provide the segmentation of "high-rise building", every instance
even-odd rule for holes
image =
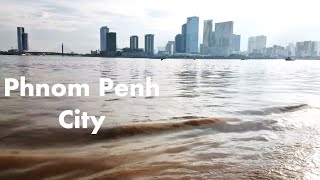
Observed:
[[[181,34],[177,34],[175,37],[175,49],[176,53],[183,53],[183,39]]]
[[[319,41],[315,41],[313,42],[312,43],[312,51],[311,56],[314,57],[318,57],[320,54],[320,42]]]
[[[233,25],[234,25],[233,21],[228,21],[230,22],[226,22],[216,23],[215,26],[215,32],[214,36],[215,38],[214,47],[212,53],[213,55],[218,56],[228,56],[231,54],[232,50],[233,31]]]
[[[28,51],[29,49],[28,34],[29,33],[23,33],[22,36],[22,43],[23,51]]]
[[[203,46],[206,47],[210,47],[212,38],[211,39],[212,34],[213,22],[213,20],[205,20],[204,22],[203,37]]]
[[[203,38],[203,42],[200,47],[201,54],[206,55],[210,54],[209,53],[209,48],[212,47],[212,35],[213,21],[211,20],[206,20],[204,21]]]
[[[194,16],[195,17],[191,17],[187,18],[186,33],[186,53],[193,54],[199,53],[198,52],[198,44],[199,26],[199,18]]]
[[[291,43],[286,47],[287,53],[288,51],[288,56],[293,57],[297,56],[296,55],[296,53],[295,50],[296,52],[295,45],[293,43]]]
[[[248,54],[253,53],[253,52],[255,48],[255,37],[249,37],[248,42],[248,51],[247,49],[248,53]]]
[[[136,49],[137,50],[139,48],[138,43],[138,36],[131,36],[130,39],[130,48],[132,49]]]
[[[24,28],[22,27],[17,27],[17,41],[18,51],[21,52],[23,51],[23,42],[22,35],[24,32]]]
[[[266,48],[267,38],[267,37],[262,35],[260,36],[250,37],[248,41],[248,53],[250,54],[254,52],[259,52]]]
[[[107,34],[107,52],[110,54],[115,53],[117,50],[116,37],[116,33],[114,32],[110,32],[108,33]]]
[[[310,57],[314,55],[313,52],[313,51],[315,48],[315,43],[312,41],[306,41],[302,42],[297,42],[296,45],[296,56],[299,57]]]
[[[181,36],[182,34],[182,53],[186,53],[186,46],[187,32],[187,26],[188,25],[184,24],[182,26]]]
[[[261,35],[263,36],[257,36],[256,39],[256,49],[258,49],[258,50],[266,48],[267,38],[268,37]]]
[[[167,46],[166,44],[165,51],[169,54],[174,54],[175,52],[175,41],[168,41]]]
[[[312,43],[314,42],[310,41],[304,41],[304,56],[307,57],[311,57],[312,55]]]
[[[232,44],[232,51],[235,52],[240,52],[241,37],[241,35],[237,35],[235,34],[233,35]]]
[[[295,55],[296,53],[296,57],[305,57],[304,52],[305,51],[304,48],[304,42],[297,42],[296,45],[296,51]]]
[[[25,34],[24,27],[17,27],[17,39],[18,51],[21,52],[27,51],[29,50],[28,35],[26,32]]]
[[[210,40],[211,43],[209,47],[214,47],[215,43],[215,33],[216,32],[212,31],[211,36],[211,42]]]
[[[271,48],[273,48],[272,56],[271,57],[277,58],[281,58],[288,57],[288,52],[284,47],[277,45],[275,45]]]
[[[149,55],[153,55],[154,53],[154,35],[152,34],[149,34],[145,35],[145,53]]]
[[[109,28],[106,26],[104,26],[100,28],[100,51],[107,51],[107,33],[109,33]]]

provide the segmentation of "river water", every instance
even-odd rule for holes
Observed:
[[[252,60],[243,61],[237,60],[189,60],[123,59],[46,56],[42,57],[30,56],[0,56],[0,145],[0,179],[72,179],[76,178],[91,179],[320,179],[320,62],[316,61]],[[9,97],[4,97],[4,78],[19,78],[24,75],[30,84],[79,83],[86,83],[90,85],[90,97],[21,97],[18,90]],[[99,97],[99,78],[110,78],[117,84],[145,83],[146,77],[152,77],[153,82],[160,86],[160,97],[119,97],[112,93],[107,93],[105,97]],[[61,111],[79,109],[92,115],[108,117],[97,135],[90,135],[91,129],[65,130],[58,124],[58,117]]]

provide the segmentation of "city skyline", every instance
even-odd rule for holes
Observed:
[[[259,5],[249,0],[245,0],[240,2],[229,0],[223,2],[219,2],[219,8],[215,8],[203,5],[212,3],[212,1],[205,0],[190,4],[186,0],[186,6],[181,10],[177,11],[179,3],[165,0],[162,2],[149,2],[144,0],[131,2],[125,0],[120,2],[112,1],[94,1],[88,2],[80,0],[75,3],[75,1],[62,2],[46,1],[27,1],[15,0],[11,1],[5,0],[1,0],[2,5],[1,9],[0,37],[1,41],[0,46],[0,50],[6,50],[12,47],[17,47],[15,27],[22,26],[28,29],[30,45],[30,50],[52,50],[59,47],[62,42],[76,52],[88,52],[93,49],[100,49],[98,28],[107,24],[111,31],[118,33],[118,47],[129,47],[129,37],[134,34],[142,37],[147,33],[153,33],[157,37],[155,40],[155,49],[165,45],[168,40],[173,40],[177,34],[181,29],[181,22],[184,22],[186,17],[197,16],[200,18],[199,22],[199,32],[203,32],[203,21],[207,19],[213,19],[213,23],[229,21],[234,21],[236,25],[233,33],[242,35],[241,50],[247,50],[247,38],[262,34],[268,36],[268,42],[267,46],[271,46],[275,44],[285,46],[292,42],[315,40],[320,40],[319,32],[320,28],[316,23],[318,18],[309,14],[317,9],[316,8],[319,3],[314,0],[308,0],[303,3],[295,2],[290,2],[290,8],[287,8],[287,2],[271,1],[265,2],[265,8],[261,9]],[[287,13],[288,17],[284,19],[277,16],[277,13]],[[199,33],[199,44],[202,43],[202,33]],[[272,8],[272,12],[267,13],[268,8]],[[136,4],[136,9],[130,8]],[[144,47],[143,41],[139,46]],[[299,14],[292,13],[299,10]],[[270,6],[275,3],[276,7]]]
[[[168,41],[165,47],[157,52],[155,51],[154,42],[154,34],[145,34],[145,49],[139,49],[138,41],[139,37],[134,35],[130,37],[130,47],[121,48],[117,47],[117,32],[109,32],[109,28],[106,26],[100,27],[100,50],[91,51],[91,55],[97,55],[111,57],[121,56],[142,57],[140,56],[151,57],[156,54],[161,55],[178,55],[182,54],[189,55],[201,55],[219,57],[234,57],[234,55],[239,57],[244,55],[250,58],[271,58],[296,57],[301,58],[320,57],[320,41],[309,41],[297,42],[296,45],[289,43],[286,47],[277,45],[267,47],[267,37],[263,35],[248,37],[248,47],[246,52],[240,50],[241,35],[237,35],[233,33],[234,23],[233,21],[215,23],[214,30],[213,32],[213,20],[204,20],[203,42],[200,46],[200,53],[198,50],[199,44],[198,40],[199,34],[199,17],[194,16],[187,18],[187,23],[182,25],[181,34],[177,34],[174,41]],[[17,49],[11,49],[9,53],[16,52],[22,53],[29,52],[28,33],[25,32],[24,27],[17,27]],[[62,55],[64,52],[64,46],[62,42]],[[72,55],[75,52],[71,52]]]
[[[277,45],[267,47],[267,37],[263,35],[249,37],[247,51],[240,51],[241,35],[237,35],[233,33],[234,25],[234,21],[215,23],[214,30],[213,32],[213,20],[204,20],[203,42],[200,46],[200,52],[198,51],[199,45],[198,39],[199,35],[199,17],[194,16],[187,18],[187,23],[182,25],[181,34],[177,34],[174,41],[168,41],[163,50],[155,51],[154,42],[154,34],[145,34],[145,49],[139,49],[138,41],[139,37],[135,35],[130,37],[130,48],[121,48],[117,47],[117,32],[109,32],[109,28],[106,26],[100,27],[100,50],[91,51],[91,55],[98,55],[105,57],[115,57],[125,55],[123,56],[140,57],[151,57],[155,55],[176,55],[180,56],[181,54],[188,55],[197,55],[219,57],[240,57],[246,56],[250,58],[283,58],[296,57],[301,58],[320,57],[320,41],[309,41],[297,42],[296,45],[289,43],[286,47]],[[29,52],[28,32],[26,34],[24,27],[17,27],[17,49],[11,49],[9,53],[16,52],[20,53]],[[64,46],[62,42],[62,56],[64,53]],[[72,55],[75,52],[71,52]]]

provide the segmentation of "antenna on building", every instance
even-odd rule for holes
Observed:
[[[64,56],[64,46],[62,42],[62,56]]]

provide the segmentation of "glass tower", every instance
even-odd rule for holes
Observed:
[[[107,51],[107,33],[109,33],[109,28],[106,26],[102,27],[100,29],[100,51]]]
[[[186,32],[186,53],[193,54],[199,53],[198,52],[198,43],[199,25],[199,18],[194,16],[195,17],[190,17],[187,19]]]

